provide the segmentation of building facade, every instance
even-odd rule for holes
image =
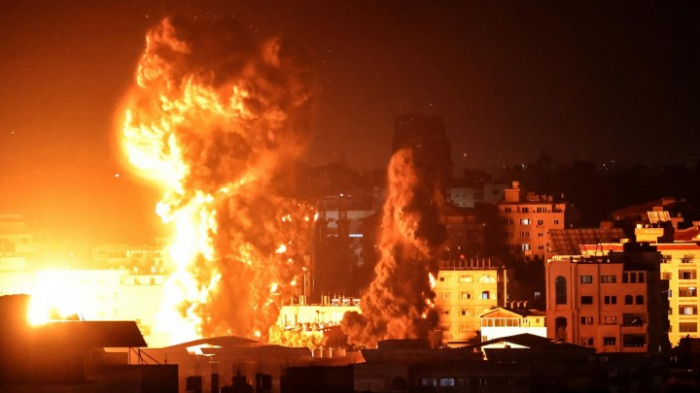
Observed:
[[[436,294],[435,304],[439,314],[439,325],[443,333],[443,343],[447,344],[463,342],[475,338],[481,325],[480,316],[503,304],[507,296],[507,284],[506,269],[492,264],[490,260],[459,260],[442,266],[436,278],[434,290]]]
[[[526,260],[539,259],[544,260],[549,256],[547,251],[550,247],[549,229],[563,229],[565,225],[565,218],[566,204],[554,202],[552,196],[529,194],[524,195],[518,182],[513,182],[512,187],[505,190],[505,198],[499,205],[499,215],[502,221],[505,234],[506,242],[513,250],[521,254]]]
[[[700,314],[698,310],[700,306],[700,299],[697,292],[699,283],[697,278],[700,274],[700,227],[697,223],[693,226],[682,230],[677,229],[677,225],[667,216],[665,222],[669,224],[659,224],[648,221],[637,225],[635,229],[635,237],[638,242],[647,242],[656,248],[661,255],[659,260],[661,281],[667,289],[664,294],[669,304],[667,312],[669,325],[668,335],[671,346],[677,346],[682,338],[686,337],[695,338],[700,338]],[[619,243],[603,243],[595,245],[580,245],[581,250],[584,255],[601,255],[610,252],[622,252],[624,244]],[[658,212],[648,212],[649,217]]]
[[[661,279],[659,265],[661,256],[654,247],[632,243],[627,243],[623,252],[613,252],[605,256],[558,256],[548,261],[546,267],[547,299],[547,336],[552,339],[594,348],[599,352],[656,353],[668,349],[667,320],[668,299],[664,295],[665,285]]]

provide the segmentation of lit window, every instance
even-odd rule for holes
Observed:
[[[479,279],[479,283],[492,283],[496,282],[495,278],[493,276],[489,275],[482,275]]]
[[[490,299],[490,292],[488,291],[483,291],[481,295],[481,299],[486,300]]]
[[[697,305],[680,305],[679,308],[679,314],[684,315],[697,315]]]

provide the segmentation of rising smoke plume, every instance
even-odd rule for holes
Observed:
[[[315,213],[311,207],[278,195],[273,180],[296,158],[307,142],[311,101],[311,68],[307,57],[301,49],[281,39],[258,42],[242,27],[230,21],[201,22],[166,19],[147,33],[145,50],[138,64],[136,83],[126,98],[126,117],[122,134],[123,149],[136,171],[159,183],[165,194],[155,210],[174,230],[170,253],[172,274],[167,282],[162,327],[169,330],[175,342],[217,335],[237,335],[249,337],[264,337],[277,318],[281,299],[292,295],[307,265],[303,257],[309,242]]]
[[[392,156],[388,170],[388,193],[384,208],[380,242],[381,257],[375,269],[376,277],[360,301],[362,313],[350,312],[345,314],[341,326],[343,330],[349,337],[349,342],[367,347],[375,347],[378,341],[385,339],[404,339],[427,338],[429,331],[437,324],[437,315],[433,307],[435,294],[432,289],[431,276],[435,277],[438,270],[438,259],[442,245],[446,238],[446,230],[440,219],[441,199],[439,188],[440,177],[435,164],[419,150],[401,149]]]

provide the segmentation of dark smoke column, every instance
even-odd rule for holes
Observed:
[[[388,170],[388,193],[384,208],[380,244],[381,258],[375,269],[377,276],[361,300],[362,314],[347,312],[342,322],[343,331],[349,336],[349,342],[367,347],[375,347],[378,341],[385,339],[403,339],[426,338],[429,332],[437,324],[437,316],[433,308],[435,294],[432,290],[430,275],[436,276],[438,268],[438,259],[441,247],[446,238],[446,230],[439,217],[442,205],[440,165],[421,148],[404,148],[395,152],[391,159]]]

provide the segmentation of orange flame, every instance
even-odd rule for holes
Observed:
[[[271,184],[283,168],[279,164],[295,157],[305,142],[309,96],[309,66],[302,51],[278,39],[259,45],[239,27],[221,23],[198,25],[166,18],[147,34],[145,50],[138,65],[136,84],[128,97],[122,136],[123,151],[136,171],[159,185],[165,193],[155,212],[174,230],[169,250],[172,273],[164,286],[167,304],[163,305],[160,328],[170,332],[172,342],[181,342],[214,335],[232,334],[260,338],[275,321],[281,298],[291,295],[293,288],[283,285],[301,276],[305,262],[302,254],[310,236],[311,225],[302,218],[315,214],[312,208],[277,195]]]

